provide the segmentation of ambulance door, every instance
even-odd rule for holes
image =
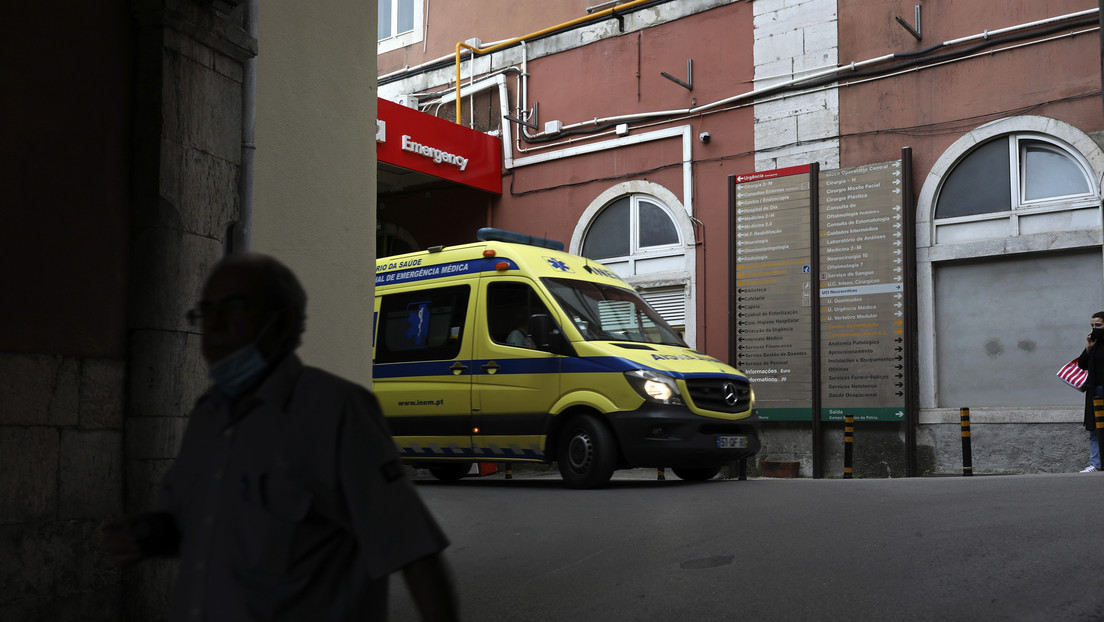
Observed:
[[[473,445],[477,454],[492,461],[497,458],[543,460],[544,432],[550,410],[559,397],[561,356],[537,349],[527,331],[528,318],[535,314],[549,314],[548,304],[526,278],[486,277],[480,281],[479,310],[474,328],[477,335],[473,349]]]
[[[382,295],[379,305],[373,375],[373,387],[392,432],[405,458],[445,458],[468,457],[472,456],[471,435],[472,324],[474,316],[473,285],[462,284],[444,287],[409,289]]]

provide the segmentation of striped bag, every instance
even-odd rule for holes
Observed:
[[[1057,372],[1057,376],[1063,381],[1072,387],[1081,391],[1085,390],[1085,384],[1087,379],[1088,371],[1084,369],[1079,368],[1077,364],[1077,359],[1074,359],[1065,365]]]

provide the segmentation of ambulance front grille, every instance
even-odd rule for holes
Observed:
[[[729,413],[738,413],[746,411],[750,408],[751,393],[749,384],[745,381],[728,378],[717,378],[713,379],[695,379],[687,381],[690,398],[699,409]]]

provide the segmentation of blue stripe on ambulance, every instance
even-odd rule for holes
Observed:
[[[463,375],[471,372],[471,361],[445,360],[447,361],[425,361],[417,362],[377,364],[373,365],[373,378],[378,379],[414,377],[427,377],[457,375]],[[456,374],[452,368],[457,362],[469,368]]]
[[[685,380],[711,378],[726,376],[748,381],[746,376],[731,374],[703,372],[683,373],[653,368],[633,360],[620,357],[544,357],[538,358],[527,357],[523,358],[502,358],[458,361],[454,360],[442,361],[377,364],[373,366],[373,376],[377,379],[457,375],[452,367],[458,362],[467,368],[459,374],[486,374],[490,372],[481,368],[492,360],[500,366],[494,374],[595,373],[622,372],[644,368]]]
[[[455,276],[467,275],[484,272],[503,272],[496,266],[504,262],[508,264],[506,271],[518,270],[517,264],[512,260],[504,258],[481,258],[469,260],[420,266],[392,270],[386,270],[377,272],[374,285],[378,286],[405,284]]]

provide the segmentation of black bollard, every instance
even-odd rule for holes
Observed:
[[[854,417],[851,415],[845,415],[844,442],[844,468],[843,479],[851,479],[853,472],[852,466],[853,462],[853,447],[854,425]]]
[[[960,408],[963,461],[963,476],[970,476],[973,474],[972,461],[971,438],[969,408]]]

